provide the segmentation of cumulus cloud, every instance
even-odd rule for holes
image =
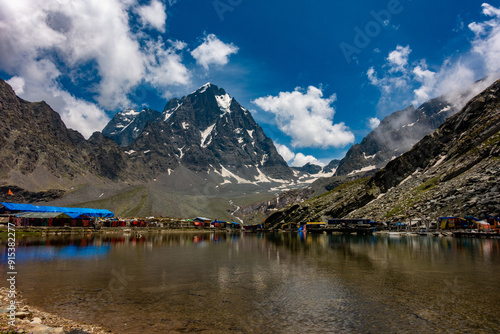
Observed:
[[[252,102],[264,110],[274,114],[278,128],[292,138],[292,147],[342,147],[354,142],[354,135],[344,123],[333,124],[333,119],[335,111],[332,105],[336,98],[335,94],[324,99],[322,90],[310,85],[305,94],[300,88],[296,88],[293,92],[280,92],[278,96],[270,96],[258,98]]]
[[[168,47],[160,40],[156,41],[151,41],[147,42],[147,48],[149,52],[146,56],[146,65],[147,71],[146,80],[161,87],[165,87],[171,85],[186,85],[189,83],[190,73],[189,71],[182,62],[182,58],[178,51],[182,50],[186,47],[185,43],[178,41],[168,41],[172,45]]]
[[[325,164],[317,159],[311,155],[306,155],[300,152],[296,154],[285,145],[275,143],[276,148],[278,152],[290,166],[297,167],[301,167],[308,163],[315,164],[315,165],[324,166]]]
[[[417,106],[430,99],[442,95],[447,95],[451,103],[460,108],[474,95],[483,89],[500,74],[500,63],[497,58],[500,53],[500,9],[485,3],[482,6],[482,14],[489,18],[483,22],[472,22],[468,27],[474,34],[470,49],[459,57],[449,57],[440,65],[430,68],[424,58],[410,62],[411,47],[398,45],[395,50],[389,52],[386,64],[380,68],[370,67],[366,73],[369,82],[380,89],[381,95],[378,105],[379,113],[385,116],[397,110],[404,108],[410,104]],[[480,84],[474,84],[478,79],[490,76]],[[461,95],[467,87],[473,87],[467,95]]]
[[[149,6],[142,6],[136,9],[136,11],[139,15],[142,23],[145,27],[149,26],[156,29],[161,32],[165,32],[165,24],[167,17],[166,10],[166,6],[161,2],[157,0],[152,0]]]
[[[395,50],[389,53],[387,60],[391,67],[391,71],[405,70],[404,69],[408,63],[408,58],[411,51],[410,47],[408,45],[405,47],[398,45]]]
[[[182,53],[187,44],[178,40],[166,43],[143,32],[134,33],[130,26],[130,13],[137,13],[141,24],[161,31],[165,31],[166,7],[159,0],[152,0],[149,5],[140,7],[133,0],[108,0],[104,3],[96,0],[73,0],[64,2],[53,0],[44,1],[24,0],[22,1],[0,1],[0,69],[11,76],[10,82],[21,97],[32,101],[45,100],[59,113],[68,125],[88,136],[92,130],[101,130],[108,120],[104,109],[111,110],[130,106],[128,96],[139,84],[147,83],[159,89],[174,85],[189,85],[190,73],[182,61]],[[77,97],[70,94],[60,84],[62,78],[71,80],[74,86],[88,88],[85,96]]]
[[[278,152],[283,158],[286,162],[290,162],[291,161],[295,158],[295,153],[294,153],[285,145],[275,143],[276,148]]]
[[[314,156],[310,155],[305,155],[302,153],[297,153],[294,158],[290,165],[294,167],[301,167],[308,163],[321,166],[324,166],[325,164],[316,159]]]
[[[376,128],[379,126],[381,121],[377,118],[369,118],[368,122],[369,124],[370,129],[374,130]]]
[[[500,49],[500,8],[496,8],[488,4],[484,3],[482,13],[486,16],[491,17],[491,19],[487,21],[478,23],[474,22],[469,25],[469,27],[475,34],[475,38],[472,44],[473,48],[472,50],[475,55],[479,55],[483,60],[488,72],[491,73],[496,73],[500,72],[500,63],[499,59]]]
[[[12,77],[12,78],[6,81],[13,89],[16,93],[18,95],[20,95],[24,93],[24,89],[25,81],[23,78],[19,77],[15,76],[17,77]]]
[[[231,43],[227,44],[218,39],[215,34],[210,34],[204,37],[203,43],[191,52],[191,55],[195,58],[197,63],[203,67],[208,70],[211,65],[226,65],[229,61],[229,56],[238,52],[239,48]]]

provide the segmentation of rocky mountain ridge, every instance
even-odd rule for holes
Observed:
[[[144,129],[148,122],[156,120],[161,114],[160,112],[150,109],[143,109],[142,111],[138,111],[132,107],[114,115],[110,122],[106,125],[102,131],[103,135],[112,139],[121,147],[126,147],[133,143]]]
[[[371,132],[358,144],[353,145],[339,163],[334,175],[328,178],[319,179],[312,184],[315,196],[328,191],[349,180],[371,176],[391,161],[409,150],[426,135],[438,128],[446,119],[460,110],[468,101],[488,87],[489,83],[493,82],[492,78],[487,77],[477,81],[472,85],[460,91],[453,91],[425,102],[416,109],[412,106],[400,111],[396,111],[382,120],[377,128]]]
[[[0,157],[3,162],[0,166],[0,180],[7,180],[18,175],[28,175],[42,169],[55,176],[68,179],[89,174],[98,175],[112,180],[143,179],[148,175],[138,171],[137,166],[132,163],[118,146],[110,139],[103,137],[100,133],[96,133],[87,140],[78,132],[67,128],[58,114],[54,111],[44,102],[31,103],[17,97],[11,87],[5,82],[0,80]],[[43,180],[38,180],[44,189]]]
[[[458,111],[443,96],[426,102],[416,109],[412,106],[392,114],[383,119],[378,127],[371,132],[358,144],[353,145],[348,151],[346,155],[340,162],[335,174],[336,176],[343,175],[354,174],[371,170],[377,170],[383,167],[390,161],[411,149],[412,147],[426,135],[432,132],[445,121],[447,117],[456,113]]]
[[[296,186],[302,174],[297,174],[288,167],[276,150],[271,140],[254,121],[251,114],[221,89],[213,85],[206,85],[186,97],[169,101],[162,113],[147,109],[140,112],[128,110],[115,117],[107,128],[106,133],[113,134],[122,147],[113,140],[96,131],[87,141],[80,133],[66,127],[58,114],[44,102],[33,103],[19,99],[7,83],[0,80],[0,155],[5,163],[0,166],[0,186],[4,189],[15,189],[13,198],[4,193],[4,200],[16,199],[23,202],[49,201],[52,205],[80,205],[111,209],[119,214],[190,216],[204,214],[227,218],[232,206],[225,197],[230,198]]]
[[[253,119],[252,115],[233,98],[222,89],[212,84],[206,84],[193,93],[180,99],[174,99],[169,101],[160,117],[148,124],[134,142],[127,148],[131,158],[135,159],[136,153],[142,152],[142,159],[156,172],[167,172],[181,165],[196,172],[216,173],[223,177],[233,175],[235,180],[258,183],[269,182],[276,180],[291,180],[294,176],[290,168],[278,153],[271,139],[267,137],[261,128]]]
[[[290,205],[268,217],[267,222],[274,225],[284,221],[314,221],[345,217],[364,217],[382,221],[415,217],[432,220],[442,215],[467,214],[482,216],[500,211],[500,164],[498,163],[500,155],[500,80],[468,102],[462,110],[449,118],[436,130],[419,141],[410,151],[391,161],[382,169],[372,176],[344,183],[327,193],[304,202]]]

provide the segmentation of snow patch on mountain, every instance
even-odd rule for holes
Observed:
[[[268,159],[268,155],[266,154],[265,153],[262,157],[262,159],[260,163],[260,165],[264,165],[264,164],[267,160]]]
[[[377,153],[373,155],[367,156],[365,152],[363,152],[364,157],[366,160],[375,158],[377,154]]]
[[[204,131],[200,131],[201,137],[201,147],[205,148],[211,143],[212,139],[212,137],[210,137],[210,139],[207,144],[206,141],[209,135],[211,135],[212,132],[216,124],[215,122],[214,124],[210,126],[206,129]]]
[[[371,166],[364,167],[358,170],[355,170],[349,173],[348,175],[353,175],[358,173],[365,172],[373,170],[377,169],[375,168],[377,167],[373,165]]]
[[[250,181],[236,175],[228,170],[223,166],[219,166],[221,167],[221,171],[219,171],[215,169],[214,172],[218,174],[228,181],[229,181],[232,183],[230,179],[235,179],[238,184],[250,184],[254,183]]]
[[[139,113],[136,109],[130,108],[131,109],[127,109],[122,112],[122,115],[125,116],[137,116],[140,112]]]
[[[200,93],[204,93],[211,85],[210,81],[209,83],[207,83],[199,88],[196,92]]]
[[[415,122],[401,126],[404,128],[407,127],[411,127],[415,125],[413,124],[417,123]]]
[[[438,114],[445,112],[446,112],[452,109],[452,106],[449,105],[439,111]]]
[[[259,183],[270,183],[272,182],[269,177],[264,174],[258,167],[257,169],[258,175],[255,177],[255,181]]]
[[[164,120],[165,122],[173,115],[175,111],[177,111],[182,104],[178,102],[177,106],[174,108],[172,108],[164,112]]]
[[[182,148],[178,148],[178,149],[180,153],[179,155],[176,154],[177,157],[180,161],[184,155],[183,150],[185,147],[184,145]]]
[[[224,114],[223,115],[227,113],[230,113],[230,107],[232,100],[232,98],[228,95],[230,94],[224,94],[226,95],[215,96],[218,105],[221,111],[223,111]]]

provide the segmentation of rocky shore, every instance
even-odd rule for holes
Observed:
[[[58,315],[43,311],[26,304],[22,296],[18,291],[16,298],[16,313],[15,326],[9,326],[8,307],[10,301],[7,288],[1,287],[0,290],[0,333],[6,333],[11,334],[15,333],[50,334],[107,334],[112,332],[100,326],[81,323],[58,316]]]

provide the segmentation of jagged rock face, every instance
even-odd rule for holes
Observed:
[[[0,168],[0,173],[3,179],[12,171],[17,171],[25,174],[30,173],[40,165],[44,165],[50,170],[56,173],[70,174],[75,173],[80,169],[79,157],[73,153],[75,146],[84,138],[67,129],[57,113],[52,110],[45,102],[31,103],[18,98],[7,83],[0,81],[0,157],[2,161]]]
[[[324,169],[320,166],[309,163],[308,163],[301,167],[291,167],[295,170],[305,173],[312,174],[317,174],[319,173]]]
[[[207,84],[195,92],[181,99],[174,99],[169,101],[160,117],[148,124],[130,147],[126,149],[133,159],[143,159],[156,172],[164,172],[181,165],[197,172],[215,170],[222,173],[224,169],[241,177],[251,180],[259,176],[260,172],[272,178],[281,179],[289,179],[293,177],[293,173],[284,160],[277,152],[272,141],[255,122],[249,111],[244,108],[223,90],[212,84]]]
[[[459,168],[453,168],[442,177],[444,181],[454,178],[470,168],[484,158],[489,159],[496,156],[495,148],[498,143],[492,146],[492,151],[485,150],[481,155],[472,154],[471,150],[476,150],[482,142],[490,138],[495,142],[494,137],[500,129],[499,91],[500,83],[498,81],[484,92],[474,98],[464,107],[460,113],[451,117],[435,131],[421,140],[415,147],[399,159],[388,164],[383,173],[377,173],[371,181],[384,191],[395,186],[418,168],[426,168],[433,159],[443,156],[443,161],[455,160],[460,157],[469,162]]]
[[[447,119],[438,129],[425,137],[408,152],[388,163],[385,168],[370,177],[347,182],[324,195],[302,204],[295,204],[273,214],[266,220],[271,224],[277,224],[283,221],[307,221],[326,220],[330,218],[349,217],[367,218],[383,221],[406,218],[421,218],[433,220],[440,216],[473,214],[482,217],[488,214],[500,212],[500,166],[498,162],[500,157],[500,80],[471,100],[461,111]]]
[[[335,160],[329,161],[331,162],[327,165],[323,167],[323,172],[326,173],[330,173],[336,171],[339,165],[341,160],[333,159]]]
[[[10,86],[0,79],[0,158],[3,162],[0,166],[0,179],[7,179],[12,171],[30,175],[38,166],[44,168],[57,177],[65,177],[72,178],[78,175],[86,175],[91,174],[115,179],[136,178],[138,173],[127,162],[127,157],[117,145],[112,141],[96,134],[89,142],[78,132],[67,128],[58,114],[44,102],[31,103],[18,98]]]
[[[148,122],[156,120],[160,116],[160,112],[150,109],[145,109],[139,112],[135,109],[131,108],[115,114],[111,120],[102,131],[103,135],[112,139],[121,147],[126,147],[133,143],[141,133]]]
[[[336,171],[335,175],[345,175],[379,169],[383,167],[390,161],[411,149],[412,147],[426,135],[433,131],[446,120],[447,117],[457,112],[456,108],[446,101],[444,97],[441,97],[431,100],[423,104],[417,109],[411,106],[401,111],[396,112],[383,119],[378,127],[366,136],[360,144],[353,145],[341,161]]]

